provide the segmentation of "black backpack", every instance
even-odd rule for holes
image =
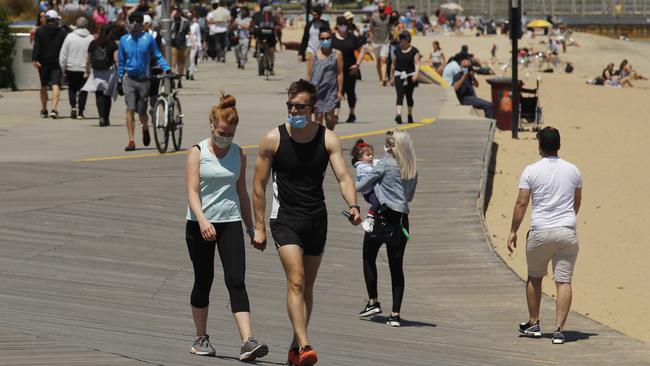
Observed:
[[[106,47],[96,45],[91,55],[91,63],[93,68],[96,69],[103,70],[108,69],[111,65],[109,51]]]
[[[172,43],[172,47],[179,48],[186,48],[187,44],[186,42],[187,36],[188,31],[189,33],[189,23],[186,19],[182,19],[178,28],[176,22],[172,23],[172,36],[173,34]]]

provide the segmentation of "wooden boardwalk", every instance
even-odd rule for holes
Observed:
[[[229,308],[221,269],[217,263],[208,328],[218,358],[201,358],[188,353],[194,331],[188,304],[193,275],[184,239],[185,196],[183,155],[159,158],[86,162],[0,162],[0,365],[236,365],[240,345]],[[360,321],[356,315],[366,299],[361,262],[362,229],[350,226],[338,212],[345,206],[331,172],[326,177],[326,193],[329,210],[329,240],[315,291],[316,304],[309,332],[320,357],[319,365],[373,366],[480,365],[650,365],[650,346],[576,314],[569,315],[567,345],[552,346],[549,337],[554,317],[554,302],[543,299],[542,324],[546,339],[536,340],[517,337],[516,324],[527,317],[523,284],[490,249],[477,207],[491,125],[487,121],[458,117],[410,130],[416,145],[420,178],[411,217],[413,238],[406,250],[406,285],[402,328],[388,328],[383,317]],[[247,251],[247,285],[251,301],[255,335],[269,344],[271,352],[259,365],[282,365],[292,332],[286,312],[284,275],[274,248],[261,253],[249,247]],[[378,259],[380,297],[386,310],[390,309],[390,279],[384,250]],[[361,108],[392,103],[392,90],[385,88],[372,95],[377,88],[366,83]],[[239,141],[258,141],[261,128],[268,129],[262,122],[238,133]],[[417,106],[427,99],[435,106],[440,95],[421,87],[416,95]],[[371,121],[386,120],[386,108],[363,111]],[[381,135],[368,138],[381,151]],[[121,141],[123,130],[107,130],[112,134]],[[201,125],[195,128],[203,137],[208,128]],[[247,151],[251,163],[257,151],[251,149]],[[367,130],[377,127],[360,124],[354,127]]]

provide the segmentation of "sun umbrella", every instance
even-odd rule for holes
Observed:
[[[441,4],[440,9],[447,13],[459,13],[464,11],[462,10],[464,10],[462,6],[456,3],[453,3],[449,2],[451,3]]]
[[[545,20],[541,19],[537,19],[530,22],[525,26],[528,28],[549,28],[553,26],[551,23]]]

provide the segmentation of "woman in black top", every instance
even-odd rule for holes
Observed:
[[[99,117],[99,127],[110,126],[110,112],[112,103],[111,99],[115,97],[117,85],[117,77],[115,67],[117,63],[117,45],[110,39],[109,34],[112,29],[110,25],[104,25],[101,29],[100,34],[98,39],[92,41],[89,46],[86,67],[86,73],[90,75],[82,90],[89,92],[95,92],[97,106]]]
[[[365,54],[361,41],[351,31],[349,23],[342,15],[337,18],[336,31],[332,41],[332,48],[339,50],[342,54],[343,58],[343,92],[347,97],[350,113],[346,122],[351,123],[356,122],[355,108],[357,99],[355,90],[356,86],[356,82],[360,74],[360,66],[363,61]],[[335,113],[335,118],[338,122],[338,114],[340,107],[340,101],[338,101]],[[358,56],[354,54],[358,51]]]
[[[412,113],[414,104],[413,95],[414,89],[417,83],[421,55],[418,49],[411,45],[411,37],[409,31],[404,31],[399,35],[400,47],[394,51],[391,67],[391,72],[390,83],[395,86],[397,96],[396,103],[396,112],[395,123],[402,124],[402,112],[403,100],[406,95],[408,110],[408,123],[414,123]]]

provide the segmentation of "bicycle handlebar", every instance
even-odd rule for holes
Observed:
[[[162,79],[168,79],[177,80],[182,78],[182,76],[178,74],[174,73],[170,73],[168,74],[164,73],[160,75],[155,76],[157,77],[155,78]]]

